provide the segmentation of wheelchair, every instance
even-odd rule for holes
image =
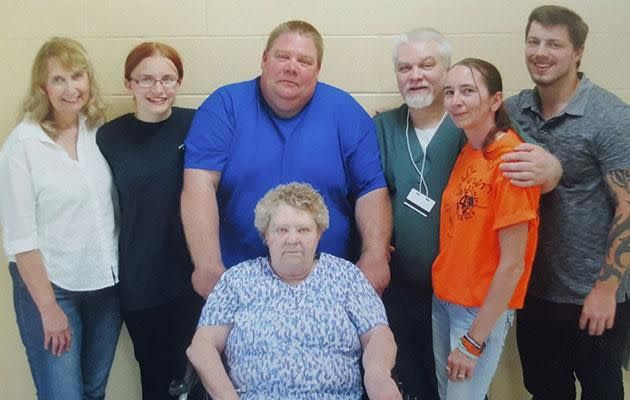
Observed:
[[[186,371],[184,377],[181,379],[172,381],[169,386],[169,394],[178,400],[212,400],[209,394],[205,390],[205,389],[201,383],[196,372],[189,362],[186,367]]]
[[[189,362],[187,365],[185,374],[183,378],[178,380],[174,380],[170,383],[169,390],[170,395],[178,400],[212,400],[212,399],[201,383],[196,372]],[[403,396],[403,400],[422,400],[408,395],[403,392],[401,382],[396,382],[399,390]],[[365,393],[362,400],[369,400]]]

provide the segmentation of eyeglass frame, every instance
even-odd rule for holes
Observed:
[[[152,76],[148,75],[144,76],[140,79],[131,78],[130,80],[136,83],[140,88],[148,89],[152,88],[159,82],[163,88],[172,88],[176,86],[182,80],[174,76],[172,77],[176,79],[174,79],[172,84],[165,84],[164,76],[162,79],[156,79]],[[151,81],[150,85],[146,86],[140,83],[142,80]],[[170,78],[169,75],[165,77]]]

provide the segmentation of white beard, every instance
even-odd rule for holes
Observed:
[[[427,94],[408,94],[404,96],[405,103],[407,104],[409,108],[418,109],[424,108],[429,106],[434,102],[434,97],[432,93]]]

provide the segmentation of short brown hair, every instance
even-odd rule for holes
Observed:
[[[269,51],[277,38],[284,33],[299,33],[299,34],[310,38],[314,43],[317,53],[317,61],[319,66],[321,67],[324,49],[322,36],[314,26],[307,22],[299,20],[292,20],[283,23],[274,28],[268,37],[265,49],[265,53]]]
[[[589,28],[588,26],[577,13],[565,7],[553,5],[546,5],[535,8],[529,15],[525,34],[528,35],[532,22],[537,22],[544,26],[565,25],[568,30],[571,43],[576,50],[583,48],[588,34]]]
[[[131,80],[131,74],[136,67],[146,58],[157,55],[162,56],[170,60],[175,66],[177,70],[179,80],[183,79],[184,73],[182,60],[178,52],[172,47],[166,44],[158,42],[144,42],[132,49],[126,59],[124,69],[124,76],[126,80]]]

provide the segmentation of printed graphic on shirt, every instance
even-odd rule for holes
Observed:
[[[478,205],[479,199],[477,192],[474,187],[470,189],[464,188],[460,198],[457,204],[457,215],[459,220],[465,220],[474,217],[474,208]]]
[[[501,137],[500,141],[491,144],[483,153],[467,145],[460,154],[443,195],[440,224],[440,251],[432,268],[432,284],[435,294],[439,299],[468,307],[480,307],[484,302],[501,258],[499,233],[504,228],[525,222],[529,223],[526,254],[524,260],[525,269],[509,302],[509,308],[522,308],[535,251],[538,225],[537,208],[540,195],[540,187],[518,188],[502,177],[499,167],[502,155],[509,151],[520,142],[515,133],[511,131]]]
[[[460,221],[464,221],[473,218],[478,208],[487,209],[487,204],[480,204],[480,198],[487,198],[487,196],[491,190],[491,185],[484,181],[482,177],[487,175],[478,172],[476,166],[469,166],[461,178],[457,192],[459,199],[457,203],[457,219]]]

